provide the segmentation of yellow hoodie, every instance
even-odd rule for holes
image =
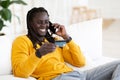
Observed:
[[[12,61],[12,65],[13,73],[15,76],[22,77],[27,77],[32,76],[38,79],[39,80],[50,80],[55,77],[61,74],[61,73],[65,73],[68,72],[73,71],[73,69],[66,65],[65,62],[67,62],[73,65],[74,66],[80,67],[85,65],[85,58],[82,53],[79,47],[79,46],[76,45],[72,40],[68,43],[62,48],[57,47],[54,51],[41,57],[42,58],[38,58],[35,54],[36,51],[35,50],[33,47],[33,45],[31,41],[28,37],[24,35],[25,36],[20,36],[16,38],[13,42],[12,49],[12,58],[11,56]]]

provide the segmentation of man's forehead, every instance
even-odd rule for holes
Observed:
[[[40,20],[49,20],[49,15],[48,17],[47,13],[37,13],[34,18],[36,18]]]

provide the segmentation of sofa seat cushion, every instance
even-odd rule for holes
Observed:
[[[11,74],[12,75],[0,75],[0,79],[3,80],[36,80],[36,79],[32,77],[26,78],[22,78],[16,77]]]

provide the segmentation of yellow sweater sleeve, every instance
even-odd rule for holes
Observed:
[[[24,37],[20,37],[18,38],[13,42],[12,49],[12,56],[11,57],[12,61],[12,65],[13,73],[15,76],[22,77],[29,77],[33,72],[38,64],[40,59],[37,57],[36,58],[35,51],[36,50],[31,51],[34,53],[30,54],[30,51],[33,49],[29,48],[31,47],[29,46],[33,44],[28,40],[23,38]]]
[[[63,47],[63,56],[65,61],[73,65],[74,66],[79,67],[84,66],[86,61],[85,62],[85,58],[79,46],[75,44],[73,40],[70,41],[70,42],[66,44],[67,45]]]

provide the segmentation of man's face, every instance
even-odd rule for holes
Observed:
[[[36,13],[36,14],[33,18],[32,23],[31,21],[31,25],[36,33],[41,36],[45,36],[49,27],[49,17],[46,12],[38,12],[40,13]]]

